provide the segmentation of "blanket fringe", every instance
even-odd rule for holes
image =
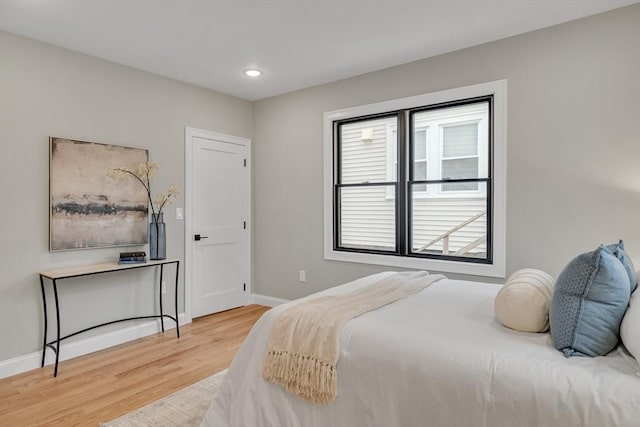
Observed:
[[[333,364],[318,359],[308,354],[294,354],[287,351],[279,351],[269,350],[266,355],[263,362],[261,374],[267,380],[280,385],[288,391],[294,393],[303,399],[321,404],[327,404],[334,400],[337,394],[337,373],[336,368]]]

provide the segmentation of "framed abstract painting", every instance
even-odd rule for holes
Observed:
[[[55,251],[145,244],[147,240],[148,219],[148,195],[142,186],[135,182],[126,180],[115,180],[106,174],[110,169],[124,167],[131,170],[137,170],[138,165],[149,160],[148,150],[142,149],[53,137],[50,137],[49,195],[50,239],[50,250]]]

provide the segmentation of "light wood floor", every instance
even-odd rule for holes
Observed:
[[[242,342],[255,322],[269,307],[251,305],[194,320],[192,324],[181,327],[181,338],[176,340],[175,329],[84,356],[61,362],[57,378],[53,378],[53,366],[48,366],[0,380],[0,427],[46,426],[96,426],[100,423],[111,420],[227,368]]]

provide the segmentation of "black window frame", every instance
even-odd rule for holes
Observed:
[[[493,239],[494,163],[494,94],[414,107],[342,119],[332,121],[333,134],[333,251],[416,258],[421,258],[480,264],[493,264],[494,254]],[[413,185],[429,184],[471,182],[486,183],[486,258],[481,258],[429,253],[412,252],[412,206],[413,198],[410,190]],[[414,165],[412,161],[414,154],[413,128],[415,115],[422,112],[453,107],[482,103],[488,102],[487,150],[488,168],[486,178],[444,179],[414,181]],[[396,142],[397,158],[396,181],[352,183],[345,184],[341,183],[341,134],[340,130],[343,125],[362,121],[396,116],[397,122]],[[340,190],[348,187],[391,186],[395,187],[395,251],[344,247],[339,245],[341,233]]]

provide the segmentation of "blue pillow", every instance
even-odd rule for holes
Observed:
[[[573,259],[561,272],[556,283],[550,309],[550,323],[551,335],[556,348],[564,353],[565,357],[578,356],[603,356],[616,347],[619,339],[619,328],[630,298],[631,286],[629,276],[622,262],[606,247],[602,245],[594,251],[582,254]]]
[[[636,271],[634,266],[630,258],[627,254],[624,249],[624,244],[621,239],[617,244],[608,245],[607,247],[622,263],[626,270],[630,280],[631,284],[631,293],[633,293],[637,287],[637,281]]]

